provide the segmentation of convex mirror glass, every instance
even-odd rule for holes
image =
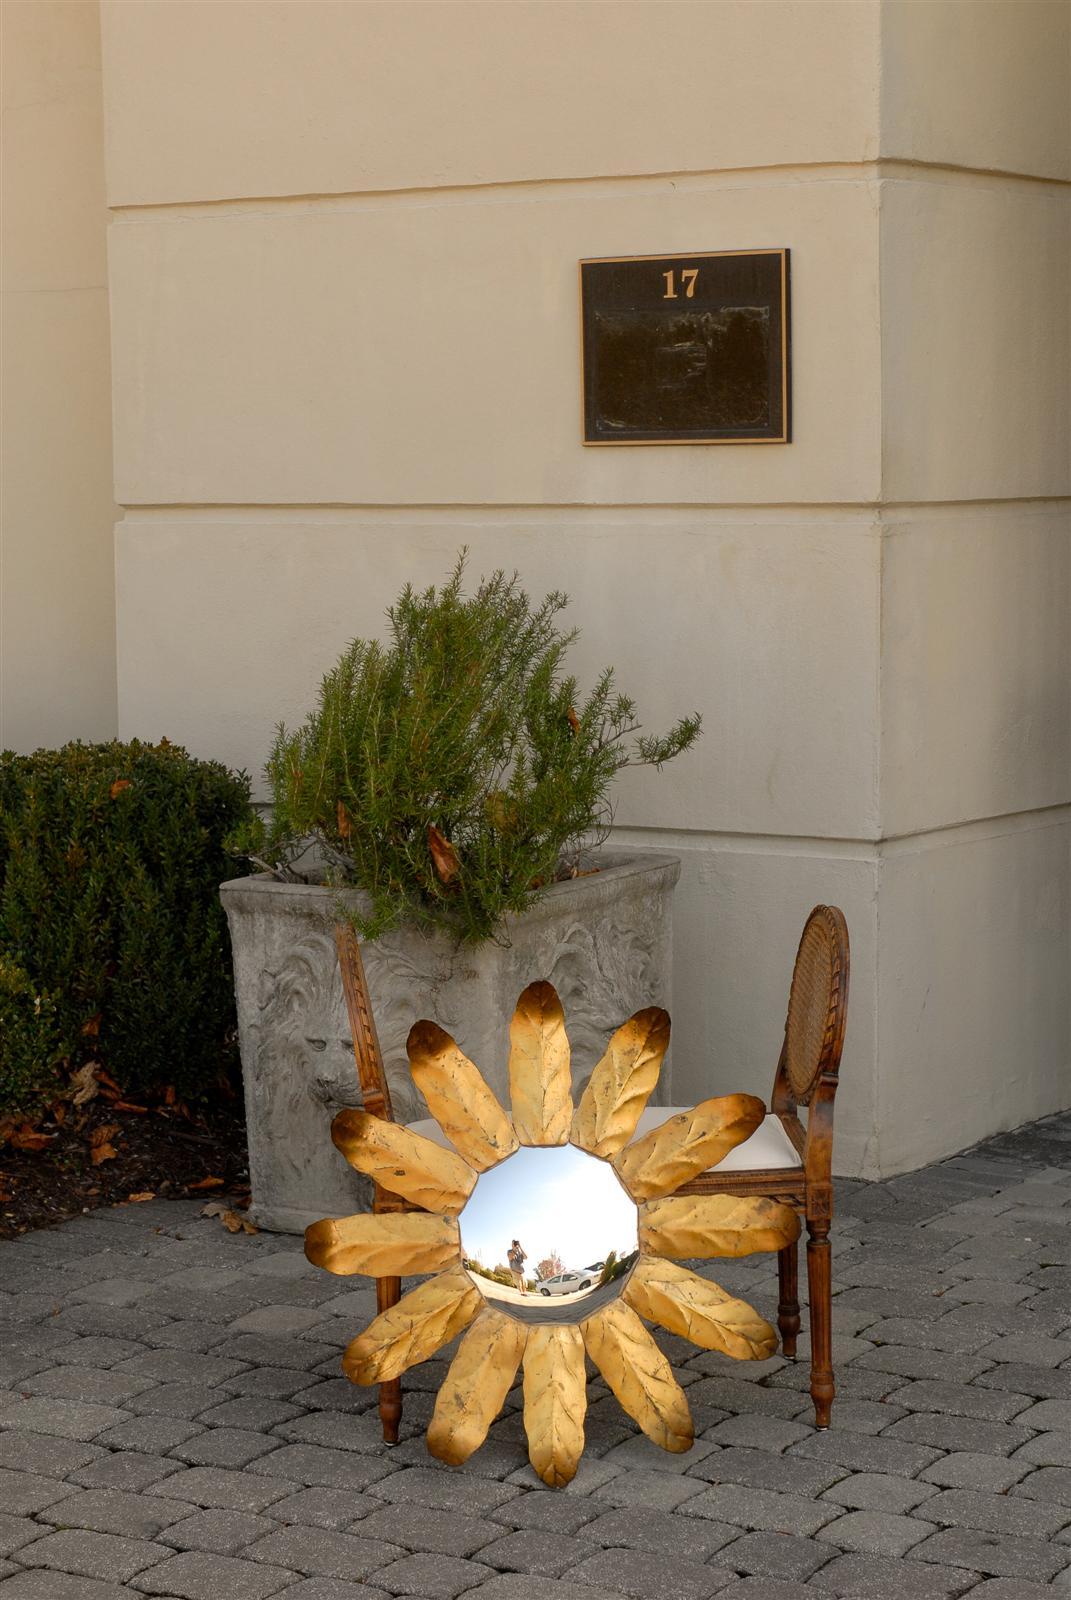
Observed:
[[[479,1289],[503,1311],[526,1321],[577,1322],[617,1295],[637,1255],[637,1209],[609,1164],[569,1145],[561,1147],[524,1147],[480,1176],[460,1218],[463,1263]]]

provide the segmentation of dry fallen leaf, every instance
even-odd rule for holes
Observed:
[[[571,729],[574,735],[578,734],[580,730],[580,722],[577,713],[573,707],[569,707],[567,714],[567,718]]]
[[[234,1210],[217,1201],[211,1201],[202,1209],[201,1216],[214,1217],[219,1219],[228,1232],[235,1234],[242,1230],[248,1234],[255,1234],[259,1231],[254,1224]]]
[[[0,1124],[0,1143],[5,1139],[13,1148],[28,1152],[36,1152],[48,1147],[55,1135],[45,1134],[28,1123],[23,1123],[17,1126],[11,1123]]]
[[[223,1185],[224,1181],[223,1177],[213,1176],[207,1176],[201,1180],[187,1185],[187,1189],[191,1192],[219,1187]]]
[[[427,840],[437,875],[444,884],[448,885],[457,877],[460,867],[459,859],[453,846],[434,824],[429,824],[427,831]]]
[[[337,828],[341,838],[348,839],[352,831],[352,823],[343,801],[339,799],[337,803],[336,812]]]
[[[97,1166],[108,1160],[117,1158],[118,1152],[111,1143],[103,1143],[92,1147],[90,1152],[92,1165]]]
[[[175,1105],[176,1101],[176,1092],[173,1085],[169,1085],[165,1088],[164,1099],[164,1104],[170,1107]]]
[[[92,1148],[108,1142],[121,1130],[121,1125],[117,1123],[99,1124],[91,1133],[89,1143]]]
[[[143,1191],[129,1194],[127,1198],[128,1203],[142,1203],[150,1201],[155,1198],[155,1191]]]
[[[110,796],[113,800],[121,793],[132,786],[131,780],[119,779],[114,781],[110,787]]]
[[[81,1027],[81,1033],[85,1036],[95,1037],[99,1034],[102,1015],[99,1011],[88,1019]]]
[[[130,1103],[120,1099],[112,1102],[112,1110],[119,1112],[133,1113],[141,1115],[146,1115],[149,1109],[145,1106]]]

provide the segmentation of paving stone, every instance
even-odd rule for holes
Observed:
[[[932,1531],[932,1525],[918,1518],[871,1510],[854,1510],[819,1530],[816,1536],[844,1550],[888,1556],[903,1556]]]
[[[273,1531],[249,1546],[245,1552],[247,1559],[305,1574],[361,1580],[404,1554],[398,1546],[383,1541],[316,1527],[296,1526]]]
[[[0,1433],[0,1467],[56,1478],[66,1477],[69,1473],[102,1456],[105,1452],[93,1445],[17,1430]]]
[[[44,1567],[90,1578],[125,1581],[158,1562],[164,1552],[160,1546],[143,1539],[121,1537],[103,1532],[70,1529],[47,1534],[19,1552],[19,1562],[26,1567]]]
[[[279,1439],[240,1428],[213,1428],[171,1451],[174,1457],[191,1465],[217,1466],[228,1469],[245,1467],[255,1460],[279,1448]]]
[[[814,1600],[814,1590],[805,1584],[750,1577],[731,1583],[719,1593],[719,1600]]]
[[[941,1526],[977,1528],[985,1531],[1025,1537],[1047,1538],[1071,1521],[1071,1510],[1020,1497],[960,1489],[949,1489],[941,1492],[927,1503],[920,1514],[928,1520]]]
[[[167,1528],[162,1542],[179,1550],[193,1550],[230,1555],[235,1555],[257,1540],[276,1530],[277,1524],[267,1517],[233,1510],[212,1509],[200,1511],[175,1522]]]
[[[1013,1423],[1001,1424],[978,1419],[928,1413],[915,1413],[895,1422],[882,1437],[890,1441],[904,1441],[955,1451],[1007,1456],[1027,1445],[1033,1437],[1030,1430]]]
[[[84,1576],[72,1576],[52,1571],[35,1570],[18,1572],[0,1583],[0,1600],[131,1600],[133,1590],[108,1582],[96,1582]]]
[[[9,1556],[38,1539],[48,1530],[27,1516],[8,1514],[0,1511],[0,1557]]]
[[[405,1468],[367,1486],[373,1495],[393,1503],[402,1502],[467,1513],[486,1512],[513,1498],[520,1491],[514,1486],[472,1476],[457,1469],[443,1472],[427,1468]]]
[[[723,1446],[751,1447],[766,1451],[781,1452],[789,1446],[813,1435],[815,1429],[804,1424],[765,1415],[746,1415],[727,1418],[706,1433],[705,1440]]]
[[[461,1558],[467,1557],[504,1537],[502,1527],[494,1522],[458,1514],[456,1510],[440,1511],[426,1506],[400,1503],[395,1505],[380,1505],[356,1524],[353,1531],[363,1538],[376,1539],[413,1551],[441,1554]],[[273,1508],[272,1515],[284,1521],[287,1501]],[[539,1534],[540,1537],[553,1538],[559,1535]],[[350,1523],[354,1521],[351,1501]],[[534,1537],[538,1530],[529,1530]]]
[[[284,1305],[261,1306],[237,1319],[230,1325],[233,1333],[247,1332],[262,1333],[272,1335],[298,1335],[314,1327],[325,1319],[322,1312],[304,1306]]]
[[[284,1478],[296,1485],[347,1488],[362,1490],[388,1477],[394,1470],[389,1454],[375,1457],[312,1445],[285,1445],[270,1454],[253,1461],[246,1470],[250,1474]]]
[[[924,1348],[883,1344],[858,1357],[855,1365],[861,1370],[874,1370],[915,1379],[935,1379],[968,1384],[993,1364],[980,1356]]]
[[[690,1519],[652,1509],[629,1507],[606,1512],[578,1530],[577,1538],[605,1546],[620,1546],[666,1556],[682,1556],[691,1561],[702,1562],[739,1536],[739,1527],[728,1523],[719,1524],[707,1519]]]
[[[107,1489],[138,1493],[180,1470],[181,1463],[163,1457],[131,1451],[116,1450],[70,1475],[70,1484],[89,1489]]]
[[[384,1449],[381,1424],[377,1414],[368,1412],[359,1415],[316,1411],[276,1425],[274,1432],[279,1438],[295,1444],[309,1444],[334,1449],[380,1452]],[[411,1396],[403,1414],[403,1424],[420,1414]]]
[[[869,1437],[839,1433],[833,1428],[791,1448],[786,1459],[802,1458],[828,1465],[839,1465],[855,1471],[886,1473],[903,1476],[914,1476],[938,1457],[941,1450],[888,1437]]]
[[[662,1557],[625,1549],[608,1549],[587,1557],[566,1575],[574,1581],[591,1582],[610,1591],[647,1600],[656,1593],[660,1600],[701,1600],[725,1588],[729,1578],[726,1571],[678,1559],[668,1562]]]
[[[362,1584],[353,1584],[341,1580],[318,1578],[301,1579],[297,1584],[285,1590],[283,1600],[385,1600],[385,1591]]]
[[[43,1510],[75,1492],[72,1486],[48,1477],[28,1472],[14,1471],[8,1468],[0,1468],[0,1505],[6,1513],[15,1516],[30,1516]]]
[[[529,1528],[572,1535],[584,1525],[593,1523],[601,1514],[605,1502],[570,1496],[540,1488],[519,1496],[487,1512],[488,1519],[496,1523],[515,1528]]]
[[[81,1366],[60,1366],[39,1374],[25,1381],[20,1387],[27,1394],[92,1402],[108,1406],[121,1406],[125,1400],[149,1387],[152,1380]]]
[[[920,1381],[897,1390],[895,1395],[896,1403],[909,1410],[951,1414],[993,1421],[1008,1421],[1025,1413],[1031,1404],[1031,1396],[981,1389],[974,1385],[935,1381]],[[1058,1426],[1062,1424],[1030,1423],[1024,1415],[1021,1420],[1028,1426]],[[1071,1418],[1071,1403],[1066,1412]]]
[[[216,1347],[212,1359],[227,1358],[242,1362],[308,1371],[319,1363],[328,1360],[337,1363],[337,1351],[327,1345],[310,1341],[252,1333],[245,1333],[231,1337]]]
[[[516,1531],[500,1537],[480,1549],[479,1563],[498,1570],[518,1572],[547,1577],[558,1577],[568,1568],[576,1566],[591,1554],[591,1546],[569,1536],[528,1529]]]
[[[242,1370],[242,1362],[220,1356],[177,1350],[157,1349],[148,1351],[119,1363],[113,1370],[149,1379],[161,1384],[194,1384],[201,1387],[211,1388]]]
[[[295,1404],[308,1409],[356,1413],[375,1410],[377,1402],[377,1390],[373,1387],[356,1386],[347,1379],[335,1377],[321,1380],[295,1391],[293,1398]],[[302,1382],[307,1384],[307,1375],[302,1375]]]
[[[150,1541],[164,1528],[188,1515],[191,1509],[190,1504],[118,1490],[104,1488],[85,1490],[61,1501],[40,1513],[41,1521],[65,1528],[90,1530]]]
[[[308,1385],[308,1373],[294,1369],[270,1366],[249,1369],[223,1382],[219,1387],[221,1392],[237,1395],[272,1398],[289,1399]]]
[[[1066,1565],[1067,1550],[1038,1539],[1026,1539],[969,1528],[954,1528],[935,1533],[911,1550],[912,1559],[976,1571],[989,1575],[1028,1579],[1035,1582],[1047,1582]]]
[[[183,1419],[149,1415],[130,1418],[98,1435],[96,1442],[113,1450],[140,1452],[152,1456],[161,1456],[202,1432],[202,1425]]]
[[[608,1482],[618,1475],[618,1469],[608,1467],[605,1463],[593,1456],[582,1459],[575,1475],[568,1484],[555,1492],[572,1497],[580,1497],[597,1493]],[[517,1488],[530,1491],[539,1489],[542,1483],[529,1463],[510,1475],[506,1482]]]
[[[905,1514],[938,1492],[933,1484],[887,1474],[871,1473],[856,1473],[844,1478],[826,1491],[823,1498],[839,1505],[853,1509]]]
[[[777,1457],[765,1451],[732,1447],[722,1450],[698,1463],[688,1477],[713,1483],[734,1483],[815,1497],[847,1475],[847,1469],[840,1465],[818,1464],[795,1455]]]
[[[372,1512],[382,1510],[382,1502],[347,1490],[317,1487],[301,1489],[271,1503],[271,1517],[276,1523],[286,1526],[295,1524],[308,1526],[345,1529]]]
[[[282,1422],[288,1421],[301,1414],[301,1408],[286,1401],[249,1396],[242,1396],[223,1400],[218,1404],[199,1414],[198,1420],[201,1425],[236,1428],[256,1432],[267,1432]]]
[[[1071,1508],[1071,1468],[1053,1466],[1042,1468],[1017,1485],[1013,1492],[1017,1496],[1049,1502],[1064,1507]],[[1067,1519],[1071,1522],[1071,1509]]]
[[[877,1401],[845,1399],[838,1396],[836,1403],[836,1413],[835,1424],[838,1430],[868,1435],[876,1435],[888,1428],[892,1422],[909,1414],[890,1400]]]
[[[145,1347],[135,1340],[115,1337],[89,1336],[73,1338],[62,1346],[62,1360],[64,1366],[83,1366],[99,1369],[106,1369],[118,1362],[143,1352]]]
[[[548,1600],[547,1580],[525,1574],[501,1573],[494,1576],[471,1593],[481,1600]],[[553,1600],[620,1600],[620,1594],[586,1580],[574,1581],[568,1578],[556,1580],[553,1587]]]
[[[978,1303],[1003,1306],[1017,1305],[1031,1296],[1031,1287],[999,1280],[978,1278],[952,1284],[946,1289],[946,1299],[973,1304]]]
[[[15,1404],[0,1412],[0,1429],[13,1429],[74,1440],[89,1441],[106,1428],[123,1420],[124,1413],[115,1407],[43,1396],[33,1396],[18,1399]]]
[[[233,1472],[211,1467],[193,1467],[178,1472],[161,1483],[151,1486],[147,1493],[156,1494],[194,1506],[257,1512],[294,1492],[297,1484],[282,1479],[258,1478],[246,1473]]]
[[[216,1389],[194,1383],[163,1383],[148,1388],[143,1392],[131,1398],[126,1404],[126,1409],[138,1415],[153,1416],[164,1416],[182,1420],[190,1420],[220,1401],[221,1395]]]
[[[1020,1413],[1017,1419],[1021,1425],[1040,1431],[1052,1430],[1056,1431],[1071,1432],[1071,1401],[1045,1400]],[[0,1416],[0,1426],[4,1425],[4,1419]]]
[[[689,1389],[689,1403],[709,1404],[721,1410],[735,1414],[758,1414],[790,1420],[797,1416],[801,1409],[801,1402],[795,1393],[781,1388],[751,1385],[740,1379],[719,1376],[702,1379]]]
[[[642,1434],[637,1433],[607,1452],[603,1459],[607,1465],[618,1469],[633,1468],[670,1474],[682,1474],[694,1467],[697,1463],[715,1452],[716,1447],[705,1440],[696,1440],[689,1451],[682,1453],[674,1453],[663,1450]]]
[[[192,1352],[207,1352],[229,1335],[225,1326],[195,1321],[179,1320],[162,1324],[145,1335],[145,1346],[154,1349],[171,1349]]]
[[[1051,1431],[1046,1432],[1024,1441],[1015,1452],[1015,1460],[1028,1461],[1033,1464],[1048,1466],[1071,1466],[1071,1433]]]
[[[163,1561],[153,1570],[139,1577],[138,1587],[146,1593],[166,1597],[170,1600],[266,1600],[296,1579],[296,1573],[225,1556],[196,1552],[184,1552]]]
[[[971,1591],[971,1600],[1054,1600],[1053,1590],[1051,1586],[1030,1583],[1020,1579],[995,1578],[986,1580]]]
[[[979,1574],[959,1568],[926,1566],[909,1558],[900,1559],[870,1554],[854,1553],[837,1557],[816,1574],[808,1591],[813,1600],[815,1594],[850,1597],[854,1600],[950,1600],[970,1590],[978,1582]]]
[[[598,1499],[614,1506],[636,1506],[664,1512],[672,1511],[704,1489],[704,1481],[680,1475],[635,1469],[617,1475],[598,1489]]]
[[[801,1496],[734,1484],[720,1484],[709,1488],[681,1508],[681,1515],[708,1517],[717,1521],[750,1529],[763,1529],[809,1537],[839,1514],[837,1507],[813,1502]]]
[[[976,1490],[991,1493],[1002,1494],[1033,1470],[1028,1462],[1005,1457],[971,1452],[953,1452],[924,1470],[919,1477],[927,1482],[945,1488]]]
[[[1025,1393],[1036,1399],[1054,1399],[1071,1402],[1071,1368],[1055,1369],[1018,1363],[1007,1363],[991,1367],[976,1380],[979,1387]]]
[[[771,1531],[749,1533],[725,1545],[711,1559],[713,1564],[737,1572],[782,1581],[804,1581],[832,1558],[833,1552],[819,1545],[815,1540]]]

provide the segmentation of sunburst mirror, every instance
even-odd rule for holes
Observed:
[[[342,1369],[358,1385],[390,1381],[464,1332],[437,1398],[426,1441],[433,1456],[461,1464],[482,1444],[522,1365],[525,1427],[533,1469],[549,1487],[571,1481],[583,1450],[587,1354],[625,1410],[655,1443],[674,1453],[690,1449],[694,1434],[687,1400],[644,1320],[739,1359],[764,1359],[776,1350],[777,1334],[751,1307],[676,1261],[778,1250],[798,1237],[800,1220],[790,1207],[762,1198],[675,1193],[750,1136],[766,1114],[762,1102],[749,1094],[714,1097],[634,1138],[669,1043],[670,1018],[660,1007],[639,1011],[615,1032],[574,1108],[568,1039],[562,1005],[551,984],[538,981],[521,994],[510,1028],[510,1115],[452,1038],[431,1021],[415,1023],[407,1041],[411,1070],[435,1121],[436,1139],[357,1109],[335,1117],[331,1137],[350,1164],[399,1201],[400,1210],[317,1221],[306,1232],[306,1255],[331,1273],[383,1276],[434,1274],[380,1314],[347,1346]]]

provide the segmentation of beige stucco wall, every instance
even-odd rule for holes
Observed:
[[[99,10],[95,0],[4,0],[0,12],[2,151],[0,174],[0,337],[3,365],[0,453],[0,746],[26,751],[78,737],[93,740],[112,737],[117,727],[115,644],[110,372]]]
[[[374,633],[401,583],[435,581],[467,542],[474,570],[516,565],[531,589],[571,592],[583,674],[613,660],[653,726],[698,706],[707,731],[687,759],[623,784],[617,820],[623,842],[678,850],[685,862],[677,903],[674,1091],[681,1099],[770,1085],[798,928],[817,899],[843,905],[854,937],[851,1018],[837,1113],[837,1166],[870,1175],[904,1169],[1071,1099],[1071,724],[1068,359],[1067,10],[1058,0],[873,0],[548,5],[104,2],[116,443],[120,727],[125,734],[167,735],[258,773],[276,720],[301,717],[324,670],[352,635]],[[792,248],[794,441],[790,446],[587,450],[580,444],[576,261],[581,256],[769,245]]]

